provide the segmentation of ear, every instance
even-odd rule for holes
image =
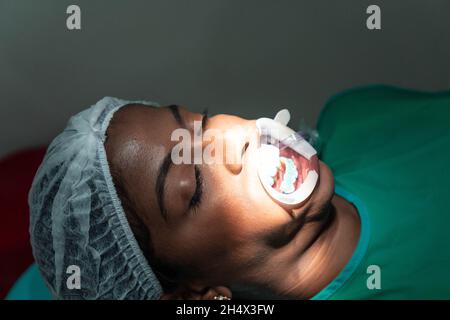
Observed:
[[[196,284],[192,284],[185,286],[181,286],[171,293],[167,293],[162,295],[161,300],[214,300],[218,297],[225,297],[225,299],[232,299],[232,294],[230,289],[224,286],[209,287]]]

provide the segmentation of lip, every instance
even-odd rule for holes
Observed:
[[[320,169],[319,161],[317,155],[312,156],[309,160],[304,157],[290,148],[287,147],[283,150],[290,149],[286,152],[281,151],[280,155],[286,158],[293,159],[299,174],[295,183],[296,187],[297,191],[307,177],[310,171],[314,171],[318,174],[320,174],[319,167]],[[311,193],[302,201],[293,205],[284,203],[275,199],[276,204],[277,203],[284,208],[290,209],[298,208],[305,204],[306,201],[311,198],[314,193],[319,185],[319,180],[314,187]]]
[[[319,165],[316,150],[300,135],[288,127],[271,119],[265,118],[261,118],[256,121],[256,125],[259,131],[259,139],[264,138],[263,145],[269,145],[275,142],[278,149],[285,153],[285,157],[294,160],[297,170],[301,167],[301,171],[297,176],[295,190],[286,192],[280,190],[280,179],[277,183],[277,187],[273,185],[273,180],[269,178],[270,172],[267,168],[272,165],[274,154],[273,148],[259,148],[257,173],[261,183],[268,194],[272,199],[283,207],[289,209],[301,207],[314,191],[319,178]]]

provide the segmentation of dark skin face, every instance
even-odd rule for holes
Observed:
[[[334,195],[334,186],[332,173],[322,161],[319,166],[320,178],[312,194],[306,201],[296,208],[286,208],[276,203],[268,196],[259,180],[254,163],[257,145],[254,135],[250,134],[240,139],[224,137],[223,146],[241,154],[235,156],[242,160],[232,164],[190,164],[170,165],[167,160],[172,148],[179,142],[170,140],[172,132],[181,126],[193,131],[193,121],[202,121],[202,115],[189,112],[186,108],[152,107],[132,104],[117,111],[107,132],[108,136],[106,148],[110,165],[117,169],[121,180],[137,213],[150,232],[155,256],[169,264],[179,266],[184,272],[185,276],[174,293],[164,294],[163,298],[211,299],[216,293],[231,297],[233,285],[265,288],[277,295],[298,298],[309,298],[329,283],[339,272],[351,256],[359,236],[359,221],[355,208],[343,199]],[[248,132],[255,132],[255,122],[228,115],[218,115],[208,119],[205,129],[225,130],[237,126],[248,128]],[[166,159],[166,178],[161,180],[161,168]],[[163,180],[164,194],[156,187]],[[198,193],[198,179],[201,179],[201,197]]]

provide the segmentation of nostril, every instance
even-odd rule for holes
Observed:
[[[242,149],[241,156],[242,157],[245,153],[247,150],[249,146],[249,142],[246,142]]]

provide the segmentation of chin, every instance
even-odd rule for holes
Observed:
[[[320,211],[324,208],[328,206],[332,199],[334,195],[334,178],[331,169],[323,162],[319,160],[319,179],[313,191],[309,197],[305,201],[298,205],[294,207],[287,208],[293,211],[294,216],[296,216],[307,211],[311,211],[313,212]]]
[[[332,172],[330,168],[323,162],[319,160],[319,168],[320,172],[319,176],[319,180],[310,198],[311,201],[321,206],[325,205],[331,201],[334,195],[334,177]]]

